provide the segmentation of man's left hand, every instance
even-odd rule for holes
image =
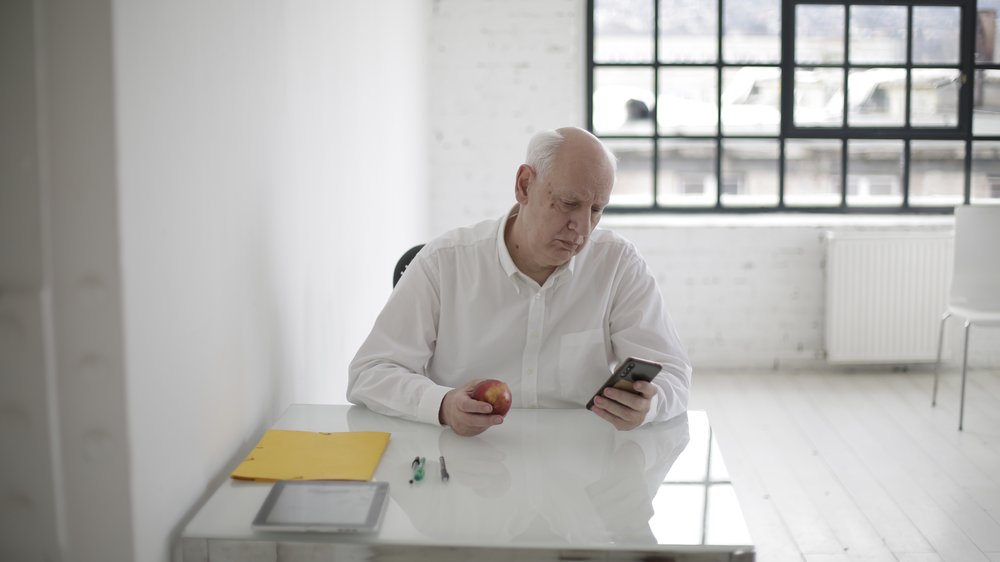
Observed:
[[[656,389],[651,383],[644,381],[635,381],[632,392],[611,387],[606,388],[602,395],[596,397],[591,411],[607,421],[620,430],[631,430],[642,424],[651,406],[651,400],[656,394]]]

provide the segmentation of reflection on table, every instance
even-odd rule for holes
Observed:
[[[520,554],[574,552],[582,559],[602,559],[600,552],[619,552],[618,560],[681,553],[691,560],[753,560],[752,545],[735,493],[705,413],[695,411],[663,423],[621,433],[587,410],[514,409],[503,423],[476,437],[459,437],[449,429],[381,416],[362,407],[293,405],[273,428],[313,431],[389,431],[392,437],[373,479],[389,482],[391,498],[380,533],[370,536],[254,533],[249,525],[270,485],[225,482],[187,527],[182,536],[186,551],[207,553],[212,539],[254,541],[258,544],[275,544],[278,552],[300,543],[365,545],[385,554],[387,548],[465,549],[463,557],[475,551],[517,548]],[[426,479],[410,484],[413,457],[426,457]],[[444,455],[451,479],[442,482],[439,459]]]

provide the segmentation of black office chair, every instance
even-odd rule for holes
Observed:
[[[423,248],[424,244],[420,244],[411,248],[403,254],[396,264],[393,275],[393,287],[395,287],[407,267],[419,251]]]

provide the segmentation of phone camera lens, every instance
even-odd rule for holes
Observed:
[[[626,367],[625,372],[626,375],[630,374],[633,368],[633,367],[631,364]]]

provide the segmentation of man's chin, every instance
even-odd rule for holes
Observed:
[[[559,267],[568,263],[578,252],[580,248],[576,248],[572,250],[562,249],[552,254],[552,262],[555,267]]]

